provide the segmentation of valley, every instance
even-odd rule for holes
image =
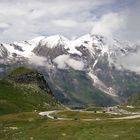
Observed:
[[[46,116],[41,116],[37,113],[29,112],[25,112],[0,116],[0,139],[3,140],[18,140],[16,139],[25,140],[29,139],[40,140],[47,140],[45,139],[52,140],[72,140],[70,139],[77,140],[89,140],[93,139],[102,140],[102,139],[109,140],[132,140],[139,139],[140,137],[139,130],[140,132],[140,118],[131,118],[131,120],[128,118],[126,119],[127,114],[124,118],[124,115],[116,115],[105,113],[84,112],[70,111],[66,110],[61,112],[60,113],[59,111],[57,115],[53,110],[50,115],[49,111]],[[49,115],[55,117],[50,119]],[[58,118],[60,117],[67,117],[65,118]],[[119,118],[123,116],[123,118],[119,119]]]
[[[4,77],[0,81],[0,140],[47,140],[45,139],[52,140],[89,140],[93,139],[102,140],[103,138],[106,140],[119,140],[126,140],[139,139],[140,137],[139,130],[140,132],[140,117],[139,94],[133,97],[129,98],[128,102],[121,105],[109,107],[89,106],[82,109],[72,109],[64,105],[56,99],[48,84],[41,73],[34,69],[24,67],[20,67],[10,72]]]
[[[140,0],[0,0],[0,140],[140,140]]]

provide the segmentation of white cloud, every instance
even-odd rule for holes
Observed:
[[[0,41],[5,42],[10,42],[22,40],[28,40],[33,38],[37,36],[44,35],[61,34],[68,37],[79,36],[83,34],[87,33],[91,30],[93,25],[92,22],[95,18],[97,14],[93,14],[92,10],[96,9],[98,6],[106,4],[110,2],[111,0],[78,0],[73,1],[63,0],[52,0],[54,1],[46,0],[20,0],[22,1],[14,0],[1,0],[0,3],[0,23],[8,24],[9,25],[6,29],[1,31]]]
[[[125,24],[125,29],[122,31],[120,35],[122,39],[126,39],[133,42],[139,43],[140,41],[140,1],[138,0],[136,0],[135,3],[136,4],[133,4],[130,8],[129,6],[126,10],[122,11],[122,13],[121,14],[125,21],[126,25]]]
[[[6,23],[0,23],[0,27],[1,29],[4,28],[8,28],[10,26]]]
[[[22,40],[28,40],[38,36],[43,35],[61,34],[68,37],[72,38],[74,36],[80,36],[89,33],[94,26],[93,31],[95,33],[101,33],[104,35],[110,36],[116,34],[120,35],[122,38],[138,42],[140,34],[139,30],[140,20],[139,16],[140,10],[139,5],[140,7],[140,1],[131,2],[132,4],[124,7],[122,6],[129,4],[130,2],[126,0],[122,1],[114,0],[76,0],[72,1],[64,0],[52,0],[54,1],[46,0],[20,0],[22,1],[14,0],[0,0],[0,23],[2,24],[0,30],[1,32],[0,41],[5,42],[10,42]],[[125,25],[125,28],[122,32],[122,29]]]
[[[139,62],[140,58],[140,50],[135,53],[130,54],[126,56],[121,56],[123,57],[118,58],[118,62],[126,68],[130,70],[134,71],[140,74],[140,60]]]
[[[76,70],[83,70],[84,66],[84,63],[81,61],[76,60],[72,58],[68,55],[61,55],[57,57],[52,61],[55,63],[56,63],[58,68],[61,69],[67,69],[68,67],[66,66],[68,66]]]
[[[78,61],[73,59],[68,59],[67,63],[66,61],[67,65],[68,65],[74,69],[77,70],[83,70],[84,66],[84,63],[82,61]]]
[[[125,23],[123,18],[117,13],[109,13],[104,15],[103,15],[100,20],[98,20],[95,22],[93,24],[92,34],[97,34],[105,36],[109,38],[110,38],[118,31],[122,28],[124,27]]]
[[[67,65],[65,62],[65,60],[68,60],[69,58],[69,56],[67,55],[61,55],[57,57],[52,61],[55,63],[56,63],[58,68],[61,69],[66,69]]]
[[[73,27],[78,25],[78,23],[76,21],[67,19],[60,19],[56,20],[53,20],[52,23],[57,26],[65,27],[69,28],[67,27]]]
[[[46,58],[44,57],[38,56],[34,54],[33,53],[29,60],[29,63],[37,66],[45,66]]]

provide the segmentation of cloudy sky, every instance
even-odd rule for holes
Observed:
[[[97,34],[101,34],[108,37],[117,36],[121,37],[121,38],[135,42],[139,42],[140,32],[140,0],[0,0],[0,42],[10,42],[22,40],[28,40],[38,36],[46,36],[50,35],[59,34],[63,35],[71,39],[91,32]]]

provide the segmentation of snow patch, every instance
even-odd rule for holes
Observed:
[[[69,50],[67,51],[71,54],[76,54],[81,56],[83,54],[81,52],[76,49],[76,47],[78,47],[82,44],[78,44],[80,43],[76,41],[68,41],[66,44],[65,48]]]
[[[53,35],[55,36],[50,36],[45,38],[40,41],[40,43],[42,46],[46,46],[50,48],[53,48],[60,44],[66,43],[64,42],[69,40],[68,39],[62,36],[58,35]]]
[[[45,37],[42,36],[40,37],[38,37],[28,41],[16,42],[13,43],[15,44],[11,44],[11,45],[3,43],[3,46],[8,50],[11,55],[14,53],[16,53],[18,55],[29,58],[33,55],[32,51],[36,46],[37,48],[38,43],[39,45],[40,40],[41,40]],[[19,46],[23,51],[16,49],[15,50],[15,46]]]
[[[118,96],[115,94],[115,90],[111,87],[107,87],[96,75],[91,72],[88,73],[89,77],[93,80],[93,85],[105,93],[111,96]]]
[[[40,36],[38,37],[37,37],[33,39],[28,41],[28,43],[33,45],[33,44],[37,46],[41,40],[45,38],[45,36]]]

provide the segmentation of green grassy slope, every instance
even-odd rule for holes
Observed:
[[[78,120],[66,121],[51,120],[46,117],[42,117],[38,115],[35,113],[18,113],[20,114],[16,114],[6,115],[0,116],[0,140],[33,140],[85,140],[139,140],[140,138],[140,122],[139,124],[140,119],[126,120],[121,120],[91,121],[82,121]]]
[[[61,106],[52,95],[52,93],[48,93],[52,91],[50,91],[49,87],[45,87],[47,88],[44,90],[41,89],[37,82],[38,78],[36,81],[36,75],[33,74],[38,73],[29,69],[23,68],[18,68],[10,74],[9,73],[10,78],[1,79],[0,82],[0,114],[4,114],[11,113],[26,111],[31,111],[38,110],[36,111],[47,110],[56,109],[61,108]],[[21,82],[20,78],[19,79],[20,82],[18,82],[17,74],[19,76],[25,77],[23,78]],[[14,76],[16,79],[16,81],[13,80],[15,79],[9,80],[9,79]],[[28,72],[28,77],[26,77],[26,76]],[[24,78],[25,80],[27,82],[24,82]],[[29,78],[30,75],[30,80]],[[32,76],[32,80],[31,78]]]
[[[10,74],[9,75],[14,77],[26,74],[29,74],[34,72],[34,73],[38,72],[36,70],[24,67],[18,67],[20,68],[16,68],[14,71],[10,72]]]

